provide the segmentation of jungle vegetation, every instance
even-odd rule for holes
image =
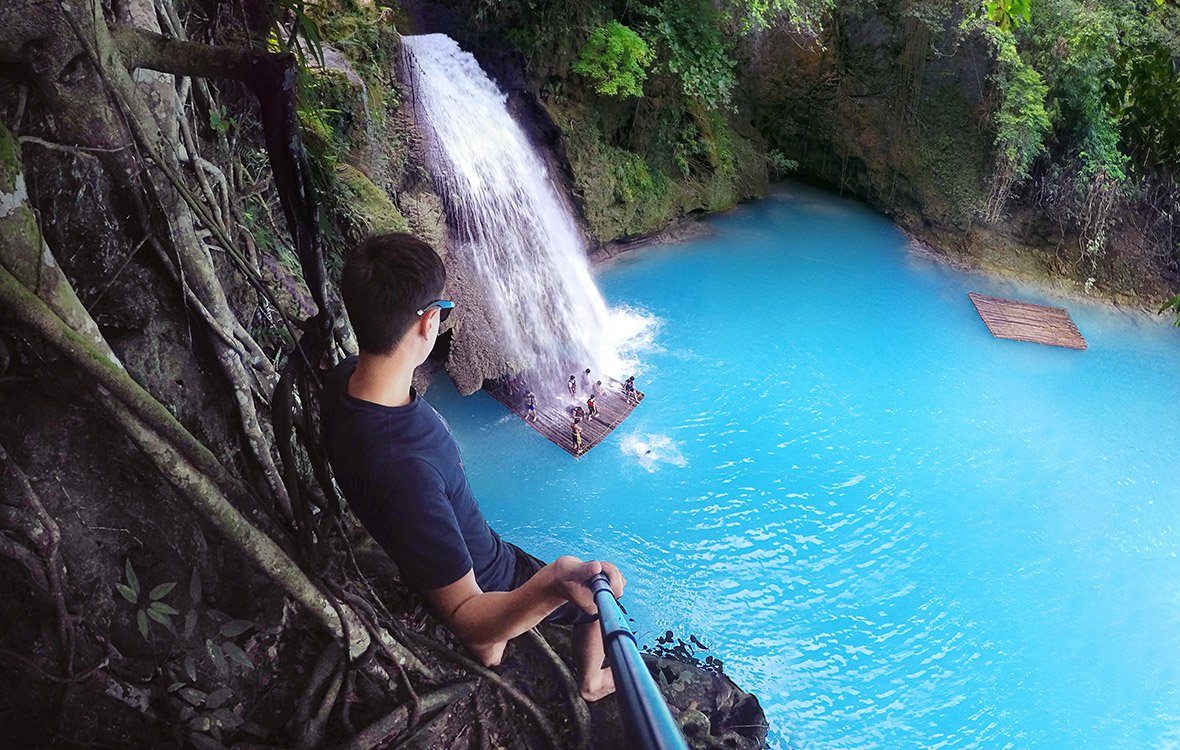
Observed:
[[[22,744],[317,746],[328,737],[363,745],[437,737],[474,746],[587,746],[590,720],[567,665],[541,633],[522,640],[516,666],[494,673],[471,661],[406,590],[348,513],[325,463],[315,414],[323,370],[355,348],[331,281],[344,253],[366,232],[401,228],[443,243],[443,214],[418,155],[410,92],[397,82],[398,32],[410,29],[411,3],[375,0],[5,0],[0,5],[0,595],[0,659],[11,678],[0,687],[0,734]],[[764,189],[766,175],[805,174],[804,157],[750,117],[747,72],[770,33],[787,32],[792,44],[838,47],[851,20],[891,16],[913,61],[950,58],[970,42],[987,50],[984,105],[975,113],[992,151],[979,155],[991,175],[960,201],[971,222],[994,226],[1024,208],[1061,232],[1063,251],[1082,277],[1094,274],[1111,252],[1111,229],[1130,226],[1148,260],[1178,278],[1180,268],[1180,7],[1170,0],[643,0],[450,0],[475,43],[512,49],[552,121],[591,235],[606,242],[654,232],[682,213],[723,209]],[[914,124],[924,149],[953,140],[940,120]],[[849,97],[834,75],[820,93]],[[1162,302],[1180,315],[1180,294]]]

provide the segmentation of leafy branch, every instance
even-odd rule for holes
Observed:
[[[1180,294],[1177,294],[1169,299],[1162,305],[1158,311],[1159,314],[1163,314],[1167,311],[1176,315],[1175,325],[1180,327]]]
[[[273,29],[271,41],[272,51],[283,51],[295,53],[304,69],[308,67],[307,52],[320,67],[324,66],[323,44],[317,23],[307,13],[307,0],[277,0],[276,6],[279,13]],[[291,18],[289,29],[284,26],[284,20],[288,14]]]
[[[116,591],[135,608],[138,628],[143,638],[148,638],[150,620],[167,628],[170,632],[176,632],[171,619],[180,612],[162,601],[176,586],[175,582],[162,583],[154,587],[147,593],[147,597],[141,601],[142,590],[139,579],[129,558],[125,561],[125,581],[116,585]]]
[[[601,94],[623,97],[638,97],[643,95],[642,85],[647,76],[648,69],[655,56],[646,41],[634,31],[615,19],[594,29],[573,66],[573,71],[594,81],[596,91]]]
[[[1002,29],[1008,31],[1018,27],[1023,23],[1030,21],[1030,0],[983,0],[983,7],[988,18]]]

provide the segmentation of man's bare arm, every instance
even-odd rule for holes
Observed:
[[[590,614],[597,612],[591,593],[584,583],[599,572],[606,572],[616,596],[622,596],[626,581],[613,564],[597,561],[583,561],[566,555],[546,566],[519,588],[508,592],[483,592],[476,582],[473,570],[454,583],[425,593],[424,597],[436,615],[453,632],[487,665],[497,664],[507,641],[533,628],[558,607],[568,600]]]

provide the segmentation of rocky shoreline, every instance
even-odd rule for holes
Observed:
[[[896,224],[909,240],[908,253],[962,272],[984,274],[997,279],[1033,285],[1040,291],[1065,301],[1101,305],[1120,311],[1139,313],[1159,321],[1163,325],[1171,325],[1170,318],[1159,313],[1160,301],[1158,294],[1147,294],[1116,290],[1090,285],[1073,277],[1054,272],[1024,253],[1000,246],[988,254],[968,254],[957,248],[940,246],[931,238]],[[704,221],[726,212],[707,213],[676,218],[665,228],[647,235],[604,243],[590,251],[591,263],[596,270],[605,269],[622,257],[654,247],[678,243],[713,234],[713,230]],[[770,185],[770,194],[783,190],[793,181],[788,180]]]

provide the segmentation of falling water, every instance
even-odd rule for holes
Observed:
[[[429,139],[427,162],[435,185],[445,204],[453,239],[451,253],[460,253],[464,263],[469,263],[489,309],[484,311],[504,358],[516,368],[542,372],[556,385],[561,374],[589,367],[595,372],[617,375],[620,364],[612,336],[612,316],[591,274],[584,242],[542,159],[507,109],[507,96],[487,76],[473,56],[444,34],[402,37],[416,110]]]

